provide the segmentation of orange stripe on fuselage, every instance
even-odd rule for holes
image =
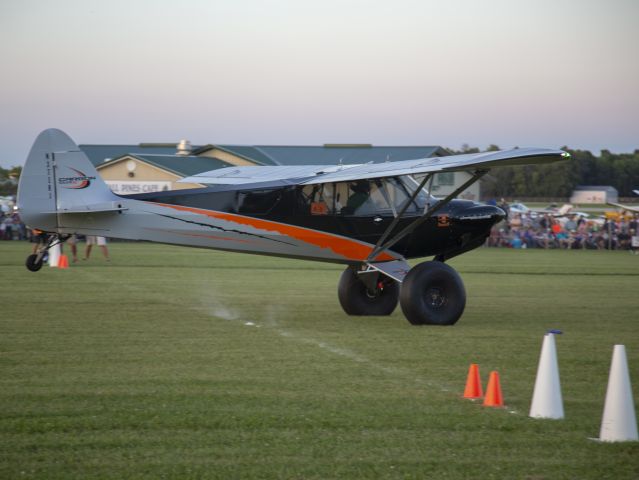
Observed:
[[[221,212],[169,204],[150,202],[160,206],[167,207],[180,211],[184,211],[224,220],[238,224],[251,226],[262,230],[273,231],[322,248],[327,248],[349,260],[364,261],[372,251],[372,247],[360,243],[356,241],[319,231],[271,221]],[[389,261],[398,259],[383,251],[373,261]]]

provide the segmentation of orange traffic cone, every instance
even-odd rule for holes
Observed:
[[[502,393],[500,385],[499,376],[498,372],[492,371],[490,374],[488,385],[486,390],[486,394],[483,405],[493,407],[500,407],[504,406]]]
[[[62,254],[59,259],[58,262],[58,268],[61,269],[65,269],[69,268],[69,265],[68,258],[66,255]]]
[[[463,397],[470,399],[477,399],[483,397],[478,365],[473,363],[469,368],[467,378],[466,385]]]

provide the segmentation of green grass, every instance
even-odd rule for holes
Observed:
[[[598,436],[613,344],[626,344],[635,398],[639,398],[639,257],[623,252],[478,250],[450,261],[464,278],[468,295],[467,311],[455,327],[411,327],[398,310],[390,317],[357,318],[344,315],[335,296],[341,266],[146,244],[112,243],[112,263],[104,262],[98,249],[91,260],[62,271],[46,267],[34,274],[22,267],[30,246],[16,242],[0,242],[0,478],[84,479],[91,478],[335,478],[630,479],[639,477],[639,443],[600,444],[587,439]],[[566,418],[560,422],[527,418],[543,334],[552,327],[564,331],[557,344]],[[499,370],[507,409],[489,409],[461,398],[469,363],[479,363],[484,385],[491,370]]]

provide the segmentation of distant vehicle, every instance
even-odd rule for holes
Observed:
[[[522,203],[512,203],[508,205],[509,210],[514,213],[525,214],[532,211],[532,210]]]
[[[505,214],[500,208],[454,198],[494,167],[535,163],[549,163],[568,158],[569,154],[559,150],[531,148],[362,165],[228,167],[185,178],[183,182],[207,185],[200,188],[120,196],[110,190],[86,156],[68,136],[60,130],[50,129],[41,133],[34,143],[20,177],[18,203],[23,220],[32,227],[51,234],[50,241],[27,259],[25,266],[32,271],[40,270],[46,250],[75,234],[105,236],[240,252],[332,262],[347,265],[339,280],[338,297],[343,310],[350,315],[390,315],[399,303],[410,324],[453,325],[465,311],[466,295],[461,278],[445,261],[482,245],[494,224],[502,220]],[[452,171],[471,171],[471,178],[445,198],[438,200],[429,195],[434,174]],[[406,259],[434,256],[434,260],[410,267]],[[419,183],[413,177],[419,174],[426,174]]]
[[[555,217],[559,217],[574,213],[571,211],[573,207],[571,204],[565,204],[558,209],[554,207],[549,206],[544,209],[534,208],[528,208],[525,204],[516,202],[508,205],[509,210],[511,214],[514,213],[523,215],[524,214],[528,214],[533,218],[539,215],[550,215]]]
[[[604,212],[603,217],[605,219],[616,221],[623,219],[627,221],[631,220],[637,214],[631,210],[623,209],[619,209],[621,210],[607,211]]]

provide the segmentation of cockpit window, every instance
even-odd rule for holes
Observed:
[[[334,184],[317,184],[313,185],[308,185],[302,188],[302,208],[313,215],[324,215],[333,214],[335,210],[334,188]]]
[[[382,191],[383,185],[381,181],[358,180],[360,181],[348,182],[348,197],[340,212],[342,214],[372,215],[377,213],[391,210],[388,198]]]
[[[346,182],[310,185],[303,187],[302,191],[303,209],[313,215],[362,215],[366,216],[379,214],[396,216],[408,201],[419,184],[410,177],[405,176],[370,180],[366,179]],[[416,212],[423,209],[428,201],[428,195],[422,190],[408,206],[406,212]]]
[[[280,201],[282,194],[281,190],[262,190],[258,191],[238,192],[238,213],[247,214],[266,214],[272,210]]]

